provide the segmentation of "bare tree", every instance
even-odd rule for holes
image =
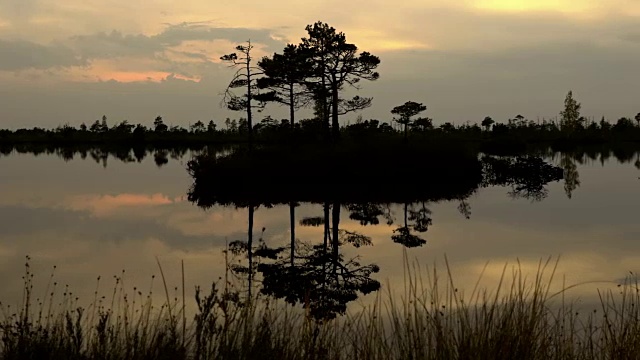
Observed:
[[[254,47],[249,39],[246,45],[237,45],[236,50],[241,54],[233,53],[223,56],[219,59],[230,63],[230,67],[238,68],[232,79],[226,89],[222,100],[222,104],[232,111],[246,111],[249,139],[251,142],[253,135],[252,109],[258,109],[260,112],[266,104],[262,101],[254,102],[254,96],[259,95],[259,89],[257,85],[257,80],[263,75],[263,71],[258,67],[252,65],[252,58],[251,54]],[[232,89],[245,88],[245,93],[239,96]]]

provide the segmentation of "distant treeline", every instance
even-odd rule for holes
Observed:
[[[519,115],[503,123],[494,123],[491,118],[486,118],[481,125],[475,124],[454,125],[448,122],[435,127],[430,118],[422,118],[408,124],[406,132],[396,126],[376,119],[359,120],[340,128],[341,141],[372,144],[377,143],[381,144],[403,140],[411,142],[438,141],[467,143],[483,151],[506,149],[510,150],[549,147],[566,150],[582,145],[590,145],[614,142],[640,142],[640,124],[628,118],[621,118],[612,124],[604,119],[597,122],[583,119],[569,132],[564,129],[555,121],[533,121]],[[178,126],[167,126],[161,117],[157,117],[150,128],[140,124],[131,124],[126,120],[110,127],[105,116],[101,121],[97,121],[89,127],[83,124],[78,128],[66,124],[50,130],[41,128],[10,130],[0,130],[0,146],[27,144],[49,144],[59,146],[84,145],[126,145],[132,147],[137,145],[180,146],[201,146],[207,144],[230,144],[247,142],[249,133],[246,119],[233,120],[227,119],[223,128],[218,128],[212,120],[207,125],[199,121],[187,128]],[[322,142],[323,126],[321,119],[309,119],[298,121],[292,129],[287,119],[276,120],[268,116],[253,127],[253,142],[258,143],[298,142],[303,143]]]

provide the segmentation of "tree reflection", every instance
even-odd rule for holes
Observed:
[[[355,247],[371,245],[370,238],[357,233],[339,229],[339,221],[340,203],[331,204],[325,203],[322,223],[318,223],[317,218],[300,222],[309,226],[317,226],[324,225],[323,240],[321,244],[299,243],[295,250],[291,247],[290,258],[280,258],[273,262],[266,262],[258,264],[258,270],[262,275],[262,284],[261,293],[283,299],[292,305],[302,304],[316,320],[330,319],[345,313],[348,303],[357,299],[359,294],[367,294],[380,289],[380,283],[370,277],[379,271],[379,267],[374,264],[362,265],[358,258],[347,259],[340,252],[340,247],[349,244]],[[272,249],[271,254],[284,252],[284,248]]]
[[[546,162],[540,157],[528,156],[520,156],[522,157],[510,158],[487,157],[483,158],[484,172],[483,186],[507,186],[512,189],[507,194],[513,198],[524,198],[533,201],[540,201],[547,197],[548,193],[546,186],[549,182],[557,181],[563,178],[562,169],[554,166]]]
[[[469,203],[468,204],[467,199],[459,199],[458,211],[467,219],[470,219],[471,213],[471,207]]]
[[[580,185],[579,174],[576,163],[570,155],[563,154],[561,157],[560,164],[563,169],[564,185],[564,189],[567,196],[570,200],[572,198],[572,194]]]
[[[377,204],[369,202],[365,203],[359,203],[347,204],[346,207],[350,213],[349,218],[353,220],[357,220],[362,226],[371,225],[377,225],[380,223],[379,218],[381,216],[386,219],[388,225],[392,224],[393,220],[391,217],[391,212],[389,204]]]
[[[404,225],[399,227],[393,231],[394,235],[391,236],[392,241],[403,245],[404,246],[409,248],[423,246],[427,241],[412,233],[412,231],[425,232],[432,223],[431,216],[430,218],[431,212],[423,202],[421,207],[416,210],[412,209],[410,211],[408,202],[404,204]],[[414,224],[410,225],[408,221],[414,221]]]
[[[547,196],[546,184],[563,179],[563,169],[552,165],[535,156],[507,157],[486,156],[472,161],[467,158],[434,171],[427,176],[420,171],[405,172],[403,167],[384,175],[384,186],[360,167],[349,169],[346,164],[339,164],[340,171],[324,171],[326,164],[305,163],[301,169],[295,159],[271,159],[258,161],[241,153],[220,157],[205,155],[197,156],[187,164],[194,181],[188,193],[188,200],[204,208],[218,205],[248,208],[249,222],[247,241],[235,242],[233,247],[247,265],[234,264],[234,272],[245,276],[250,289],[255,287],[263,294],[283,299],[289,303],[303,306],[318,320],[329,319],[345,312],[348,304],[359,296],[380,289],[380,282],[371,277],[380,270],[376,264],[368,264],[358,257],[349,257],[347,249],[374,245],[370,236],[340,224],[346,210],[349,218],[362,226],[392,225],[397,222],[394,212],[398,211],[399,224],[389,231],[390,240],[408,248],[424,246],[427,242],[423,235],[434,225],[430,205],[442,201],[458,201],[458,211],[467,219],[472,215],[469,197],[482,187],[495,186],[508,186],[510,196],[540,201]],[[253,244],[253,218],[255,209],[261,205],[272,206],[279,204],[288,207],[290,238],[281,246],[268,246],[261,235],[257,245]],[[296,220],[296,208],[302,202],[322,205],[322,214]],[[318,239],[298,239],[297,225],[317,228]],[[276,169],[271,169],[264,162],[274,162]],[[330,179],[327,186],[323,173]],[[453,165],[461,167],[448,172]]]
[[[166,150],[162,149],[160,150],[155,151],[154,156],[153,154],[155,164],[159,167],[161,167],[169,162],[168,158],[170,153]]]

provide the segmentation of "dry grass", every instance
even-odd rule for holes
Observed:
[[[55,301],[57,289],[52,277],[47,291],[48,299],[33,299],[32,275],[27,261],[23,303],[19,310],[4,306],[0,329],[0,359],[479,359],[635,359],[640,357],[640,314],[637,309],[640,298],[637,281],[632,277],[618,288],[619,292],[599,291],[600,307],[581,314],[565,296],[566,291],[552,293],[551,288],[556,262],[541,262],[536,276],[529,281],[518,268],[509,275],[505,268],[497,288],[491,292],[475,287],[468,297],[456,288],[450,271],[441,278],[436,270],[410,266],[405,258],[405,280],[403,292],[398,298],[388,286],[372,304],[335,320],[318,323],[301,311],[276,301],[258,297],[247,303],[230,283],[213,284],[207,293],[197,287],[195,295],[197,311],[194,317],[187,318],[184,298],[171,300],[167,292],[166,303],[154,308],[150,294],[126,294],[122,278],[116,278],[116,285],[109,298],[96,296],[85,310],[67,289],[63,290],[61,302]]]

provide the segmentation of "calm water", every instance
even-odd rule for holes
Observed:
[[[187,295],[196,284],[205,286],[224,275],[223,251],[226,242],[246,238],[249,210],[219,207],[204,211],[185,199],[192,180],[185,168],[190,154],[158,167],[152,155],[141,162],[124,163],[110,158],[106,168],[89,158],[66,161],[54,155],[34,155],[14,154],[0,157],[0,269],[4,286],[0,287],[0,299],[4,303],[18,303],[21,298],[25,256],[30,254],[36,278],[36,295],[42,296],[53,265],[59,286],[67,284],[81,298],[92,299],[100,275],[100,291],[107,293],[113,288],[114,276],[124,273],[125,285],[146,291],[152,286],[159,295],[163,295],[159,279],[152,285],[152,276],[159,273],[156,257],[161,263],[170,288],[181,285],[180,264],[184,261]],[[557,275],[569,284],[586,281],[619,281],[631,272],[640,271],[640,179],[640,172],[632,162],[621,163],[613,157],[604,162],[575,163],[580,183],[568,197],[563,180],[547,184],[548,196],[540,201],[510,198],[508,187],[483,188],[466,200],[469,218],[460,213],[460,201],[427,204],[432,221],[428,231],[419,235],[428,242],[422,247],[408,249],[390,240],[398,223],[363,226],[343,211],[340,228],[370,236],[374,245],[356,249],[345,245],[345,257],[358,255],[363,264],[376,263],[381,269],[373,277],[384,284],[403,284],[403,252],[423,265],[442,264],[446,253],[459,287],[473,286],[486,263],[490,262],[483,278],[486,285],[497,282],[505,263],[515,264],[518,259],[524,269],[534,271],[540,260],[552,256],[561,256]],[[262,237],[269,246],[286,245],[289,240],[289,206],[256,209],[254,224],[256,238]],[[323,227],[296,227],[296,238],[309,243],[322,243]],[[296,219],[322,215],[322,205],[303,204],[296,209]],[[403,219],[402,205],[390,207],[397,223]],[[592,292],[593,288],[578,287],[574,294]],[[561,166],[560,157],[548,161]]]

